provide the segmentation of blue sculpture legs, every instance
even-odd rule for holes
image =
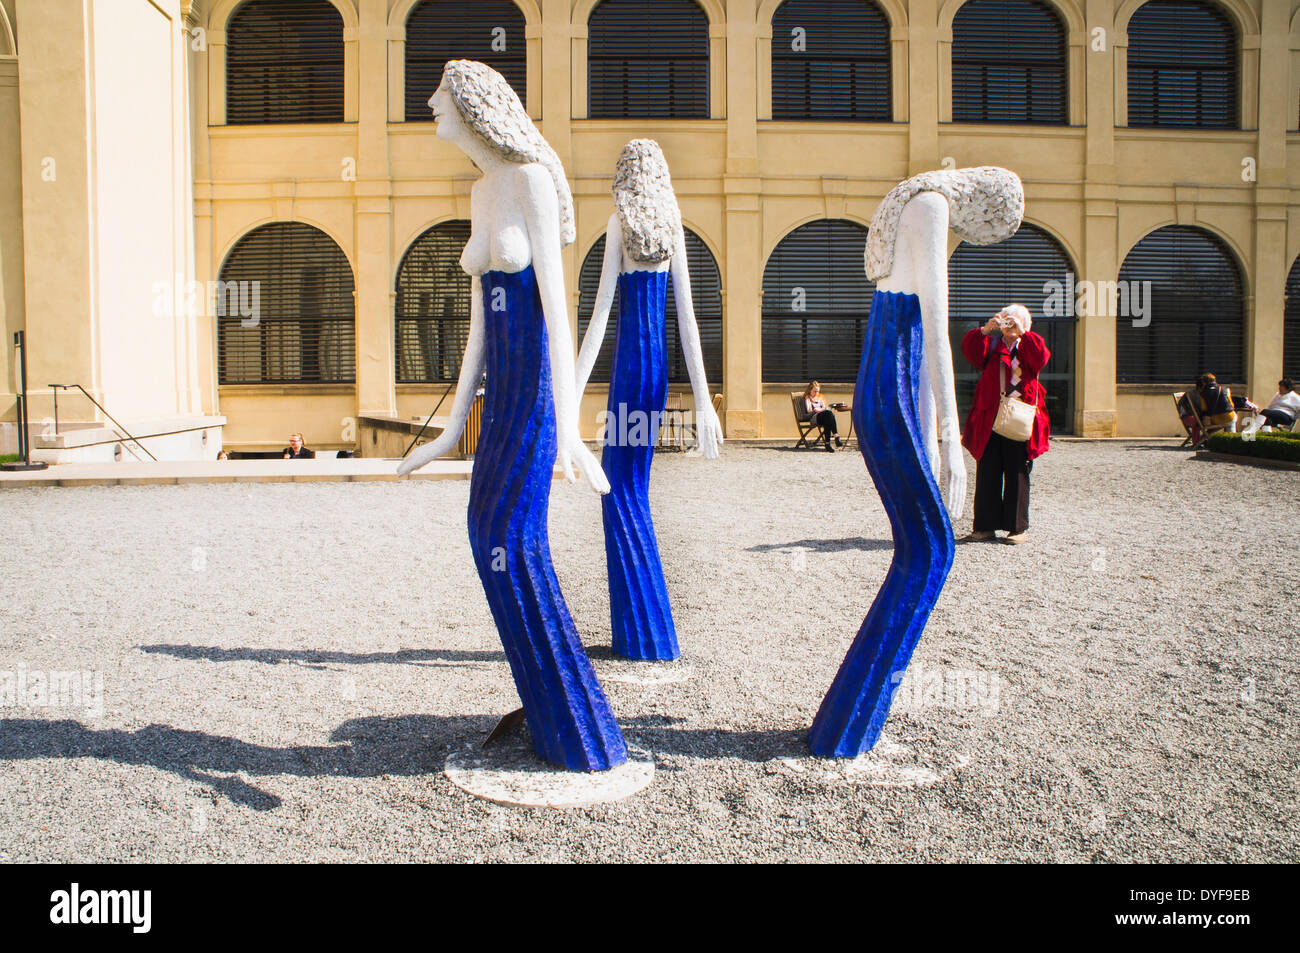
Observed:
[[[624,741],[568,611],[551,561],[547,521],[557,442],[547,336],[536,283],[531,266],[520,273],[488,272],[482,277],[487,354],[487,375],[482,428],[471,478],[468,524],[472,552],[524,709],[535,750],[543,760],[575,770],[607,770],[628,760]]]
[[[818,756],[853,757],[871,749],[879,738],[896,690],[955,558],[952,527],[929,464],[917,414],[918,385],[925,370],[920,305],[916,295],[876,291],[874,295],[854,397],[854,421],[862,454],[888,515],[894,541],[894,556],[886,577],[815,718],[809,734],[809,747]]]

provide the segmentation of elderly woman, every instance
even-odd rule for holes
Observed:
[[[1038,378],[1051,356],[1043,338],[1031,330],[1031,314],[1022,304],[1010,304],[987,321],[983,327],[970,330],[962,339],[962,352],[968,362],[982,371],[961,441],[977,461],[973,531],[964,539],[971,541],[993,540],[999,528],[1007,532],[1006,542],[1017,545],[1028,540],[1030,476],[1034,459],[1049,450],[1049,425],[1045,405],[1045,390]],[[1001,399],[1006,394],[1037,408],[1028,441],[1011,440],[993,430]]]
[[[459,263],[472,278],[470,329],[450,421],[438,439],[412,452],[397,471],[406,474],[454,448],[462,432],[482,373],[486,371],[482,426],[469,489],[468,516],[471,551],[522,702],[534,748],[543,760],[581,771],[607,770],[628,760],[625,743],[583,647],[559,586],[549,551],[548,509],[555,462],[573,481],[575,465],[598,492],[609,492],[601,466],[580,440],[572,349],[560,249],[575,239],[572,200],[558,157],[530,120],[516,94],[500,74],[481,63],[453,59],[445,64],[442,81],[430,101],[439,138],[457,145],[483,174],[471,190],[471,233]]]

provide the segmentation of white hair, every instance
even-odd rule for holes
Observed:
[[[1021,334],[1028,332],[1032,325],[1032,319],[1029,310],[1022,304],[1014,303],[1006,306],[999,312],[1000,316],[1008,318],[1014,322]]]
[[[661,262],[671,257],[677,236],[683,227],[666,160],[658,143],[649,139],[634,139],[626,144],[617,162],[612,192],[618,217],[622,226],[624,247],[633,260],[645,263]]]
[[[939,170],[918,174],[895,186],[884,198],[872,218],[864,255],[867,278],[878,281],[889,275],[892,269],[899,220],[904,207],[911,198],[923,191],[939,192],[948,200],[950,227],[965,240],[975,244],[991,244],[1005,239],[1016,232],[1022,221],[1024,210],[1024,195],[1022,182],[1014,172],[1000,167],[987,166],[952,170]]]
[[[505,159],[521,164],[538,163],[547,169],[554,182],[559,202],[561,246],[572,243],[576,237],[572,195],[558,156],[533,123],[513,89],[501,74],[484,64],[468,60],[450,60],[445,64],[442,77],[460,114],[476,135]]]

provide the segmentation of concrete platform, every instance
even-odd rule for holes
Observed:
[[[0,488],[19,488],[45,486],[150,485],[208,483],[329,482],[396,481],[397,458],[327,458],[311,460],[259,460],[90,463],[53,465],[42,471],[0,471]],[[416,480],[467,480],[473,467],[471,460],[441,460],[432,462],[408,478]]]

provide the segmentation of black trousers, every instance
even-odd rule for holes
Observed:
[[[833,436],[837,434],[837,423],[835,415],[831,410],[825,410],[817,413],[815,417],[816,422],[820,428],[823,439],[828,440]]]
[[[974,532],[1003,530],[1013,533],[1023,533],[1029,527],[1029,497],[1032,463],[1027,456],[1027,442],[1010,441],[996,433],[991,433],[986,447],[977,464],[976,472],[973,528]]]
[[[1289,428],[1293,426],[1296,419],[1283,411],[1265,409],[1260,413],[1271,426]]]

